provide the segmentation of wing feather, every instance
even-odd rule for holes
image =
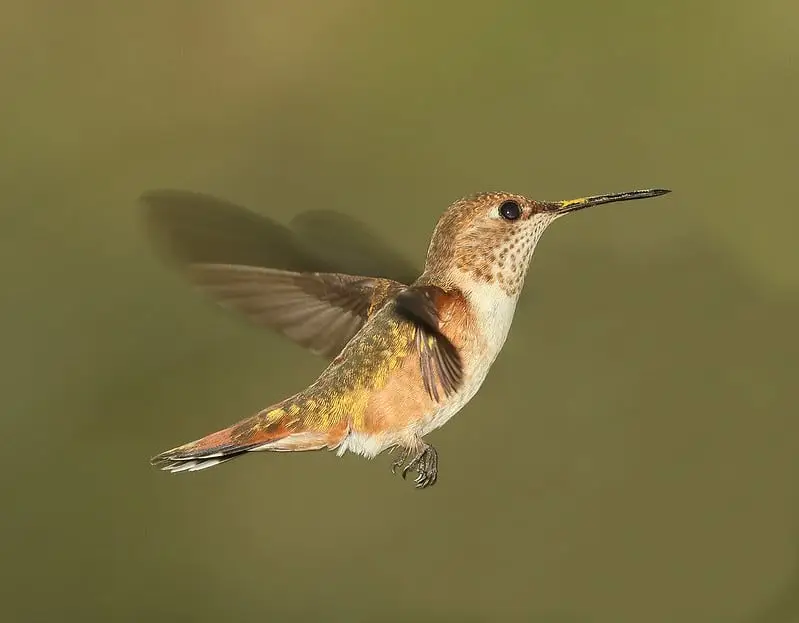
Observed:
[[[256,324],[276,330],[290,339],[316,353],[330,358],[335,356],[360,329],[368,318],[405,286],[387,279],[346,275],[335,273],[299,273],[259,267],[219,264],[193,264],[187,268],[190,281],[220,305],[240,313]]]
[[[435,402],[439,402],[442,398],[439,388],[445,396],[449,396],[459,389],[462,383],[463,369],[459,351],[440,330],[440,321],[438,313],[437,300],[446,294],[442,289],[435,286],[413,286],[404,290],[396,296],[397,311],[402,316],[416,325],[415,343],[419,356],[421,373],[425,389]]]

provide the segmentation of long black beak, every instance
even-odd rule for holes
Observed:
[[[648,189],[592,196],[556,202],[544,203],[547,210],[558,214],[564,214],[580,210],[585,208],[603,204],[641,199],[655,197],[672,192],[667,189]]]

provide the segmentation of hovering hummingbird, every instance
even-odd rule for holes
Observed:
[[[340,456],[348,451],[371,459],[386,450],[400,449],[399,457],[392,465],[392,472],[414,472],[418,489],[435,484],[438,474],[438,452],[423,438],[458,413],[480,388],[506,340],[533,252],[544,230],[561,216],[596,205],[661,196],[670,190],[648,189],[553,202],[537,201],[514,193],[488,192],[460,199],[449,206],[434,229],[423,272],[409,284],[390,279],[329,272],[305,272],[218,261],[193,261],[188,265],[189,277],[224,306],[243,312],[259,323],[271,327],[301,345],[332,360],[318,378],[306,388],[229,427],[155,456],[151,463],[169,472],[200,471],[254,451],[301,451],[331,449]]]

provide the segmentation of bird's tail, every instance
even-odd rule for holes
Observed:
[[[337,447],[342,441],[346,433],[346,426],[343,422],[332,426],[309,428],[290,405],[282,403],[268,408],[253,416],[222,430],[210,434],[202,438],[161,453],[151,459],[151,463],[163,470],[172,472],[197,471],[220,464],[249,452],[258,451],[306,451]]]

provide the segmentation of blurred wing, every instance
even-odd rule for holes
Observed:
[[[408,261],[388,244],[378,233],[364,223],[346,215],[334,211],[317,209],[303,212],[294,217],[290,223],[291,230],[316,253],[326,259],[334,258],[336,263],[335,271],[350,274],[365,274],[381,276],[403,283],[411,283],[421,274],[422,270]],[[326,268],[317,268],[313,270],[330,270]]]
[[[160,254],[181,267],[195,263],[212,263],[267,267],[293,271],[350,272],[322,259],[288,227],[236,204],[205,194],[180,190],[162,189],[145,192],[140,199],[145,225]]]
[[[415,278],[413,267],[392,252],[373,232],[353,218],[330,211],[316,210],[296,216],[289,227],[228,201],[205,194],[172,189],[146,191],[140,199],[147,228],[162,255],[177,264],[192,282],[219,304],[244,314],[254,323],[277,331],[318,354],[334,357],[372,314],[404,286],[391,279],[349,276],[364,272],[410,281]]]
[[[336,273],[300,273],[257,267],[221,264],[192,264],[187,268],[190,280],[220,305],[243,314],[255,324],[273,329],[315,353],[330,358],[335,357],[370,317],[405,286],[387,279],[354,276]]]
[[[182,266],[193,263],[210,263],[268,267],[298,272],[328,272],[375,275],[407,283],[412,282],[421,272],[392,249],[389,244],[365,224],[352,217],[329,210],[310,210],[296,215],[288,227],[260,214],[228,201],[200,193],[170,189],[146,191],[140,198],[144,219],[151,238],[162,255]]]

